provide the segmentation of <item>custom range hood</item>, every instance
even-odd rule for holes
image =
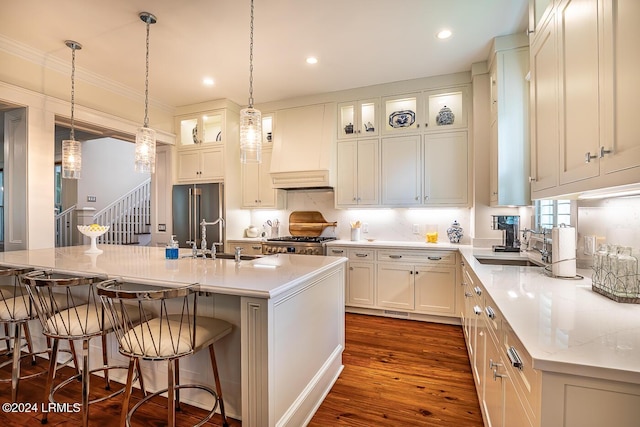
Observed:
[[[331,103],[327,103],[279,110],[275,115],[274,142],[270,170],[271,179],[274,188],[287,190],[306,189],[329,189],[333,187],[335,170],[335,154],[333,148],[334,137],[336,133],[335,129],[336,105]]]

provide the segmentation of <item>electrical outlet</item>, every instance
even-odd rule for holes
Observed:
[[[369,233],[369,224],[367,223],[362,223],[362,233]]]
[[[159,232],[163,232],[166,231],[166,224],[158,224],[158,230]]]
[[[96,202],[97,198],[95,197],[97,196],[89,195],[87,197],[87,202]]]
[[[420,234],[419,227],[419,225],[417,224],[413,224],[412,226],[412,230],[413,234]]]
[[[584,255],[593,255],[595,252],[596,240],[596,236],[590,235],[585,235],[584,238]]]

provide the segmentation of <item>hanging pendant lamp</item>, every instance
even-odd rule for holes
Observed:
[[[62,177],[70,179],[79,179],[81,175],[82,164],[81,145],[80,141],[75,140],[74,118],[75,102],[75,56],[76,50],[82,49],[82,45],[74,41],[68,40],[64,42],[66,46],[72,49],[71,93],[71,126],[69,140],[62,140]]]
[[[156,23],[158,19],[152,14],[147,12],[143,12],[139,14],[140,19],[146,24],[146,59],[145,63],[146,67],[145,80],[145,101],[144,124],[137,130],[135,144],[135,171],[142,173],[155,173],[156,139],[156,131],[148,127],[148,97],[149,75],[149,43],[150,25]]]
[[[254,2],[251,0],[250,41],[250,58],[249,98],[249,103],[248,107],[240,111],[240,139],[241,163],[261,163],[262,129],[262,125],[261,112],[253,107],[253,42],[254,20]]]

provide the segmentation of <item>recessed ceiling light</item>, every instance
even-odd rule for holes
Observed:
[[[451,37],[452,33],[450,30],[446,29],[443,30],[437,33],[437,38],[442,39],[446,39],[450,37]]]
[[[319,60],[315,57],[308,57],[306,60],[307,63],[310,64],[316,64],[318,61]]]
[[[214,85],[214,81],[213,78],[208,77],[204,77],[206,78],[203,78],[203,84],[206,86],[212,86]]]

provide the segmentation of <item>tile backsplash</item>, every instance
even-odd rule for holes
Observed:
[[[254,210],[251,214],[251,222],[261,230],[267,220],[279,219],[280,223],[280,236],[288,235],[288,219],[291,211],[305,211],[309,210],[321,212],[326,220],[330,222],[337,221],[337,227],[328,227],[322,235],[333,236],[346,240],[350,239],[350,222],[360,221],[363,226],[361,233],[361,239],[391,240],[402,241],[424,241],[427,230],[434,228],[438,231],[438,241],[448,242],[446,231],[456,219],[465,232],[460,244],[470,244],[470,239],[468,233],[470,221],[470,208],[414,208],[376,209],[334,209],[334,193],[330,191],[311,191],[288,191],[287,196],[287,209],[274,211]]]

